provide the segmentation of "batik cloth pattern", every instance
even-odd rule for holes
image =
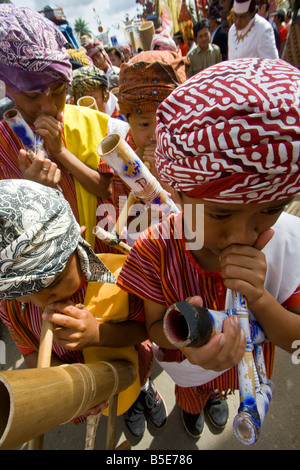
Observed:
[[[85,92],[96,89],[100,88],[102,85],[106,90],[108,87],[108,81],[106,76],[104,72],[94,65],[85,66],[78,69],[74,70],[72,77],[72,87],[71,92],[75,99],[75,104],[80,97],[84,96]]]
[[[238,203],[256,203],[287,198],[299,192],[300,184],[300,128],[299,124],[300,104],[300,71],[284,61],[267,59],[240,59],[234,61],[222,62],[205,70],[194,76],[179,87],[159,106],[157,113],[158,124],[157,131],[156,166],[162,180],[177,190],[191,197],[215,202]]]
[[[9,300],[35,293],[49,286],[53,281],[64,269],[71,255],[77,250],[78,257],[82,271],[88,281],[109,282],[115,283],[116,279],[92,251],[89,244],[81,238],[80,227],[75,218],[69,205],[60,191],[30,181],[16,180],[1,180],[0,185],[0,299]]]
[[[41,92],[48,88],[50,84],[61,81],[69,83],[71,79],[72,68],[70,63],[69,56],[64,47],[67,41],[56,25],[37,12],[25,7],[18,7],[11,4],[2,4],[0,7],[0,79],[4,81],[14,92]]]
[[[185,66],[186,60],[174,52],[168,51],[146,51],[138,54],[127,63],[122,63],[119,78],[119,87],[118,100],[121,113],[126,116],[134,111],[140,114],[155,111],[161,102],[180,84],[186,80]]]

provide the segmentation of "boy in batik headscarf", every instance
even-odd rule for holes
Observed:
[[[171,51],[146,51],[138,54],[127,63],[122,64],[120,74],[118,99],[121,113],[126,117],[130,125],[130,129],[132,140],[128,139],[128,142],[143,161],[148,161],[151,166],[151,172],[158,178],[159,178],[154,165],[154,152],[156,145],[156,138],[155,134],[156,126],[156,112],[159,105],[171,92],[186,80],[186,59]]]
[[[117,283],[128,292],[134,293],[144,299],[145,317],[149,337],[157,346],[155,354],[159,362],[174,376],[176,400],[182,411],[184,427],[191,436],[198,438],[203,431],[205,407],[212,422],[219,427],[224,427],[228,416],[222,400],[211,402],[215,390],[227,392],[238,388],[236,364],[241,360],[246,343],[235,314],[224,321],[223,332],[216,334],[205,346],[176,349],[164,333],[163,320],[166,310],[174,303],[188,299],[191,303],[215,310],[224,310],[227,290],[238,291],[246,297],[249,309],[263,329],[270,342],[265,344],[264,351],[268,377],[272,372],[274,344],[292,353],[293,341],[300,338],[300,219],[283,212],[285,206],[300,189],[300,140],[299,136],[300,84],[299,70],[281,60],[241,59],[213,66],[200,73],[175,90],[158,108],[156,166],[161,179],[178,191],[183,205],[183,212],[152,228],[140,236],[125,262]],[[186,381],[186,372],[192,364],[196,367],[192,382]],[[210,375],[216,370],[215,379]]]
[[[112,171],[107,165],[97,172],[100,160],[97,150],[99,143],[107,134],[110,117],[97,111],[78,106],[66,105],[66,87],[71,81],[72,68],[64,45],[66,41],[56,25],[40,14],[25,7],[17,7],[12,4],[1,4],[0,9],[0,78],[5,83],[8,96],[12,98],[17,109],[36,135],[44,138],[44,146],[51,158],[46,158],[43,152],[38,151],[32,163],[27,157],[25,145],[4,119],[0,124],[0,179],[18,179],[25,178],[49,186],[59,185],[63,195],[70,205],[76,220],[87,229],[83,235],[96,253],[110,252],[115,250],[94,236],[93,231],[98,219],[97,208],[112,195],[111,185]],[[147,410],[148,418],[157,417],[157,428],[165,424],[165,409],[157,392],[152,390],[141,394],[144,400],[146,395],[150,405]],[[143,365],[149,376],[152,358],[151,343],[145,340],[139,347],[143,350]],[[26,307],[27,315],[23,318],[33,318],[40,315],[40,310],[32,303],[28,303]],[[75,323],[72,328],[80,335],[80,328],[88,328],[89,319],[81,315],[81,324]],[[145,414],[144,418],[142,432],[145,428]],[[71,318],[65,314],[64,319]]]
[[[108,114],[113,118],[119,118],[117,99],[114,94],[109,91],[107,78],[103,70],[101,70],[94,65],[89,65],[73,71],[71,93],[74,99],[74,104],[78,104],[78,99],[84,96],[92,96],[95,100],[99,111]]]
[[[109,96],[108,87],[108,83],[107,78],[104,72],[93,65],[89,65],[73,71],[72,76],[72,81],[71,94],[74,99],[74,104],[77,104],[79,99],[84,96],[94,96],[99,111],[105,112],[105,105],[107,101]]]
[[[107,77],[108,81],[108,85],[109,89],[116,87],[118,87],[119,81],[119,76],[120,68],[112,65],[110,58],[106,51],[102,42],[97,39],[91,39],[84,43],[87,54],[92,60],[95,66],[104,71]]]

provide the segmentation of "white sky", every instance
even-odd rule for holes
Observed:
[[[86,21],[90,30],[94,35],[98,35],[98,22],[100,19],[104,32],[109,28],[109,36],[117,36],[119,43],[128,42],[126,36],[123,35],[124,23],[127,13],[131,20],[137,13],[143,11],[140,5],[136,4],[136,0],[60,0],[56,3],[47,3],[47,0],[12,0],[13,5],[26,6],[37,11],[41,10],[47,5],[54,7],[60,6],[63,9],[70,26],[74,26],[74,21],[79,17]],[[95,14],[93,9],[97,10]]]

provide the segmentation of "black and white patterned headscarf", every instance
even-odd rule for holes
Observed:
[[[36,293],[49,286],[64,269],[71,254],[77,250],[81,268],[86,277],[87,281],[116,283],[116,279],[94,253],[90,246],[81,236],[80,227],[75,218],[68,203],[60,191],[27,180],[2,180],[0,184],[0,300],[11,300],[23,296]]]

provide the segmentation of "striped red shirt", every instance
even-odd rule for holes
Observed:
[[[144,299],[163,305],[167,308],[175,302],[182,301],[191,296],[201,295],[204,307],[216,310],[223,310],[225,306],[225,298],[226,290],[220,271],[205,271],[194,258],[191,252],[185,248],[186,241],[183,237],[176,239],[174,227],[182,223],[182,213],[177,215],[171,215],[170,219],[156,226],[151,227],[141,235],[131,250],[118,277],[118,283],[124,290],[135,294]],[[213,390],[217,389],[227,392],[238,388],[238,379],[237,366],[221,375],[209,383],[198,387],[187,387],[183,388],[176,385],[175,394],[178,405],[190,413],[199,413],[204,407]],[[268,377],[271,377],[274,357],[274,346],[270,343],[265,343],[264,348],[265,361]],[[180,362],[185,358],[180,350],[163,349],[163,360]],[[299,294],[297,290],[289,300],[289,304],[297,297],[296,304],[300,304]]]

